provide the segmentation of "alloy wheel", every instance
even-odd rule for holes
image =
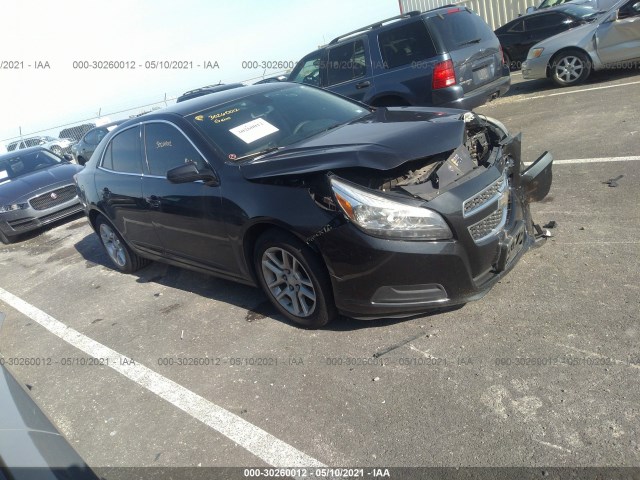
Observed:
[[[567,83],[572,83],[578,80],[582,74],[585,67],[583,61],[576,56],[564,56],[557,64],[555,68],[556,70],[556,76],[561,80]]]
[[[302,264],[290,252],[278,247],[271,247],[264,251],[261,261],[262,271],[267,288],[276,301],[288,312],[298,317],[307,317],[313,314],[316,308],[316,292],[310,276]]]
[[[109,256],[118,266],[123,267],[125,266],[127,261],[125,249],[117,235],[113,229],[108,225],[103,222],[100,226],[100,236]]]

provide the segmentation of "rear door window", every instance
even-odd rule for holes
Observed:
[[[106,150],[102,165],[103,167],[116,172],[136,174],[142,174],[142,160],[140,144],[140,128],[136,126],[123,131],[114,137]]]
[[[487,24],[477,14],[465,9],[452,8],[453,11],[426,18],[429,27],[433,29],[434,34],[438,36],[446,51],[450,52],[495,38],[495,34]]]
[[[411,64],[414,62],[420,61],[434,57],[436,52],[433,42],[423,22],[418,21],[400,27],[392,28],[382,33],[378,37],[378,41],[385,67],[391,69],[397,67]]]

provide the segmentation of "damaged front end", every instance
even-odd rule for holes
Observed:
[[[322,171],[320,161],[312,173],[309,167],[303,176],[300,166],[293,175],[287,175],[282,165],[271,168],[279,174],[258,180],[306,188],[317,206],[324,210],[331,221],[306,237],[307,242],[322,255],[330,275],[337,307],[342,314],[356,318],[402,317],[441,307],[463,304],[480,298],[517,263],[518,259],[541,237],[532,221],[529,204],[544,198],[551,188],[553,157],[547,151],[526,169],[521,159],[521,135],[512,136],[499,121],[469,112],[454,114],[450,111],[426,123],[422,134],[413,136],[411,142],[426,142],[426,154],[401,161],[394,157],[384,169],[380,159],[369,162],[363,160],[365,152],[371,152],[370,143],[340,164],[336,161]],[[433,144],[446,145],[447,149],[434,152]],[[419,152],[414,143],[404,151]],[[435,132],[445,133],[444,137],[436,138]],[[396,152],[403,152],[396,144]]]

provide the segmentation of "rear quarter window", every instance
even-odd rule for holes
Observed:
[[[436,56],[436,50],[431,37],[428,32],[422,20],[391,29],[379,34],[378,41],[385,67],[390,69],[401,66],[407,65]]]
[[[438,38],[440,42],[447,52],[454,51],[474,44],[492,40],[496,38],[494,33],[485,21],[478,15],[466,9],[461,9],[453,13],[446,13],[446,11],[441,14],[428,17],[426,21],[433,34]]]

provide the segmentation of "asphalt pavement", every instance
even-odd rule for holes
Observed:
[[[264,467],[299,457],[329,466],[545,467],[640,466],[640,281],[640,109],[640,74],[628,71],[598,73],[585,85],[564,90],[542,81],[524,81],[516,72],[510,93],[477,111],[499,119],[512,131],[522,131],[525,161],[532,161],[548,149],[557,161],[550,196],[532,208],[537,223],[556,222],[545,245],[530,252],[485,298],[452,311],[402,320],[357,321],[345,318],[318,332],[296,328],[276,313],[259,290],[157,263],[129,276],[115,272],[84,217],[72,219],[0,249],[0,292],[10,293],[34,308],[21,311],[0,295],[0,310],[8,315],[0,334],[0,351],[6,362],[17,359],[12,370],[88,463],[93,467],[236,466]],[[121,366],[94,360],[106,350],[114,352]],[[604,183],[621,175],[616,188]],[[55,335],[41,324],[58,325]]]

